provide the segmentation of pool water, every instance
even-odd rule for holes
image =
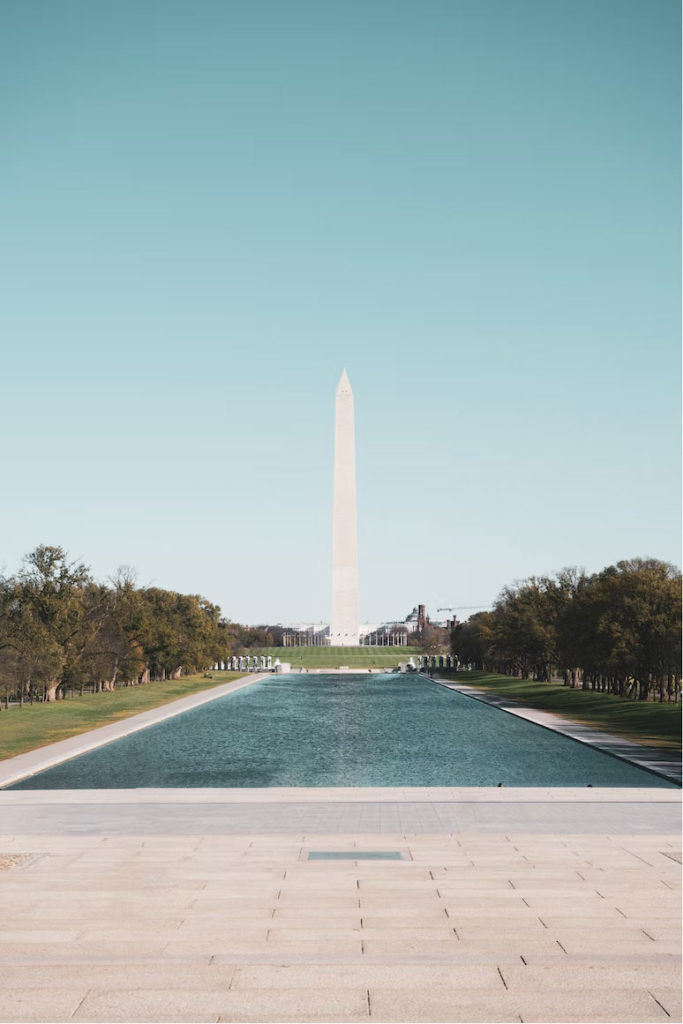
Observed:
[[[340,675],[303,675],[272,676],[217,700],[119,740],[15,784],[12,789],[180,787],[232,787],[497,786],[574,786],[669,787],[674,785],[656,775],[434,683],[422,676],[390,674]]]

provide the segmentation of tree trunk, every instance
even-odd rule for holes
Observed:
[[[59,685],[58,681],[53,680],[45,685],[44,694],[44,700],[48,702],[53,702],[57,700],[57,689]]]
[[[115,690],[116,681],[119,669],[119,659],[120,658],[116,657],[112,675],[111,679],[107,680],[104,685],[105,690],[112,692]]]
[[[115,689],[115,685],[116,681],[117,671],[115,671],[114,674],[110,680],[105,680],[102,685],[103,685],[103,690],[109,692],[113,692]]]

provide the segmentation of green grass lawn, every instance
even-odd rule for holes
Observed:
[[[572,720],[584,723],[644,744],[681,749],[681,705],[632,701],[606,694],[575,689],[556,684],[538,683],[486,672],[449,672],[437,669],[438,675],[501,695],[527,706],[552,712]]]
[[[412,655],[415,661],[419,651],[413,647],[371,647],[367,646],[347,647],[310,647],[268,647],[252,649],[250,653],[255,654],[276,657],[282,662],[289,662],[294,670],[299,667],[308,668],[335,668],[346,665],[351,669],[386,668],[395,668],[400,661],[406,662]]]
[[[152,682],[143,686],[123,687],[111,692],[70,697],[65,700],[51,703],[26,704],[22,707],[13,706],[0,712],[0,759],[10,757],[126,718],[203,690],[209,689],[244,675],[238,672],[212,672],[211,680],[199,674],[175,680]]]

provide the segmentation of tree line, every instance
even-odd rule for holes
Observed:
[[[455,628],[451,639],[452,651],[461,661],[482,669],[544,682],[558,675],[567,686],[606,692],[637,700],[679,701],[681,692],[681,572],[673,565],[654,559],[635,559],[619,562],[591,575],[570,567],[550,577],[533,577],[504,588],[491,611],[479,612]]]
[[[202,670],[250,648],[282,644],[281,626],[241,626],[223,617],[220,607],[197,595],[186,595],[156,587],[138,587],[131,572],[122,569],[108,584],[97,583],[84,563],[71,562],[62,548],[42,545],[26,557],[22,568],[15,576],[0,576],[0,696],[6,701],[60,700],[72,693],[101,692],[123,685],[139,685]],[[592,575],[570,568],[549,577],[533,577],[504,588],[492,611],[476,613],[451,633],[451,650],[461,662],[492,671],[546,682],[559,675],[566,685],[642,700],[679,701],[681,692],[681,572],[673,566],[651,558],[619,562]],[[433,635],[418,640],[420,647],[443,650],[444,636],[434,628]]]
[[[62,548],[42,545],[26,557],[22,570],[13,576],[0,576],[0,694],[7,705],[8,699],[54,701],[75,693],[112,691],[117,685],[139,685],[205,669],[242,649],[244,639],[251,641],[250,630],[223,618],[220,607],[197,595],[186,595],[154,587],[137,587],[131,571],[121,570],[109,584],[97,583],[84,563],[71,562]]]

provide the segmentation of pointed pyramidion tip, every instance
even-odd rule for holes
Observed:
[[[345,369],[344,369],[340,378],[337,390],[337,393],[351,393],[351,387],[349,379]]]

